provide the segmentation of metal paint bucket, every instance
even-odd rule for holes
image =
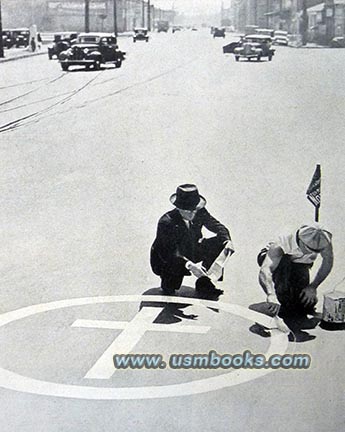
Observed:
[[[345,323],[345,293],[338,291],[334,291],[324,295],[323,311],[322,320],[328,323],[335,323],[339,324],[341,323]]]

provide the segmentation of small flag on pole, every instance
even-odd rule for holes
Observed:
[[[306,192],[308,200],[314,205],[315,209],[315,221],[318,222],[319,220],[319,210],[321,203],[321,168],[319,164],[316,167],[313,177],[309,186]]]

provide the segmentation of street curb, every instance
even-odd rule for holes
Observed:
[[[289,44],[289,47],[293,48],[302,49],[328,49],[331,47],[327,46],[318,45],[310,46],[305,46],[301,45]]]
[[[41,55],[47,55],[47,52],[45,51],[41,52],[33,53],[27,53],[19,55],[14,57],[6,58],[0,58],[0,63],[1,63],[18,60],[25,58],[30,57]]]
[[[17,56],[6,58],[7,57],[1,58],[0,59],[0,63],[1,63],[18,60],[39,55],[43,55],[46,54],[47,56],[47,51],[39,51],[41,52],[29,53],[25,53]],[[129,33],[121,33],[123,34],[118,34],[118,37],[129,37],[133,36]]]

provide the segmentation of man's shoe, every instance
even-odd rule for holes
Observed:
[[[215,286],[209,278],[205,276],[198,278],[195,284],[196,291],[201,294],[203,295],[212,296],[218,296],[224,293],[224,291],[216,288]]]

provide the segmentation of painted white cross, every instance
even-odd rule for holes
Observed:
[[[163,308],[157,307],[143,307],[130,322],[120,321],[90,320],[78,319],[72,325],[72,327],[94,328],[105,329],[110,329],[114,330],[119,329],[123,330],[120,335],[116,338],[86,374],[84,378],[93,379],[110,379],[115,371],[113,360],[114,354],[129,354],[135,346],[144,335],[146,331],[175,332],[201,334],[206,334],[211,328],[207,326],[196,326],[176,324],[155,324],[154,321],[162,311]]]

